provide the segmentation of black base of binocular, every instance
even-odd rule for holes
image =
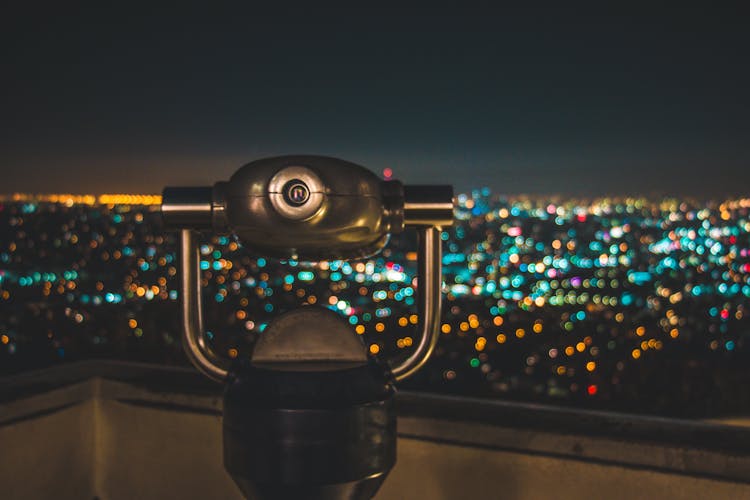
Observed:
[[[372,361],[366,365],[327,371],[300,371],[257,368],[249,364],[238,367],[231,377],[225,393],[223,434],[225,467],[248,499],[359,499],[372,498],[395,463],[396,455],[396,419],[392,388],[382,367]]]

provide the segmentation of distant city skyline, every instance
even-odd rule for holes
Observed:
[[[65,4],[36,8],[17,4],[5,11],[2,33],[3,78],[0,82],[0,192],[159,193],[164,185],[203,185],[227,178],[240,166],[257,158],[287,154],[323,154],[347,159],[379,173],[388,166],[396,177],[408,183],[453,183],[459,192],[488,185],[495,193],[676,195],[719,196],[750,194],[750,68],[746,61],[750,46],[740,10],[651,7],[645,12],[604,7],[595,10],[498,8],[488,10],[448,9],[377,11],[315,8],[227,11],[181,5],[179,9],[154,6],[146,12],[120,10],[103,5],[78,10]]]

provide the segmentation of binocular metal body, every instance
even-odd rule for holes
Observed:
[[[164,189],[162,210],[165,227],[181,230],[180,239],[183,344],[190,361],[208,377],[226,384],[224,407],[224,464],[247,498],[371,498],[396,462],[396,417],[393,403],[394,383],[415,373],[433,353],[439,335],[441,287],[441,263],[440,228],[453,224],[453,194],[451,186],[405,186],[397,181],[384,181],[362,167],[339,159],[315,156],[286,156],[255,161],[239,169],[229,180],[210,187],[180,187]],[[407,358],[390,363],[371,355],[347,321],[332,311],[317,307],[301,307],[277,316],[257,340],[250,359],[229,361],[212,350],[203,329],[197,234],[202,231],[233,235],[244,245],[261,256],[308,261],[361,258],[375,254],[387,244],[390,235],[412,225],[418,231],[418,343]]]

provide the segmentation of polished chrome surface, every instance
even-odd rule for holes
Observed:
[[[224,196],[225,190],[226,182],[216,182],[212,189],[212,229],[214,233],[221,234],[225,234],[229,232],[226,208],[226,200]]]
[[[226,217],[228,228],[253,252],[274,258],[316,261],[320,260],[360,258],[375,254],[386,245],[389,233],[399,231],[401,227],[393,222],[391,215],[399,212],[392,209],[392,183],[385,190],[383,181],[374,174],[361,166],[335,158],[315,156],[285,156],[254,161],[240,168],[221,189],[226,203]],[[299,220],[295,220],[296,209],[284,207],[283,187],[296,176],[306,184],[310,192],[311,213],[299,213]],[[317,196],[323,198],[317,208]]]
[[[251,361],[254,366],[283,370],[310,371],[328,371],[340,368],[347,368],[366,364],[368,359],[367,350],[361,337],[354,332],[346,319],[330,309],[318,306],[306,306],[291,310],[275,317],[259,337],[254,346]]]
[[[436,227],[419,227],[418,232],[419,239],[418,266],[418,292],[419,342],[416,348],[408,358],[392,368],[392,372],[397,382],[412,375],[422,367],[428,360],[436,347],[440,333],[440,321],[442,305],[441,291],[442,287],[442,249],[440,235],[440,229]]]
[[[177,228],[190,227],[196,229],[210,229],[212,225],[212,187],[168,187],[163,190],[161,210],[164,223],[167,228]]]
[[[404,218],[404,224],[408,226],[452,226],[454,217],[453,212],[453,188],[449,185],[404,185],[404,204],[403,208]]]
[[[226,378],[228,371],[228,361],[215,353],[206,341],[205,333],[203,329],[199,258],[197,239],[197,233],[190,229],[182,229],[180,235],[180,251],[182,312],[183,334],[183,347],[191,363],[206,376],[221,383]]]
[[[268,194],[273,206],[279,214],[286,218],[294,220],[305,220],[317,214],[323,204],[325,197],[326,187],[318,175],[309,168],[302,166],[288,166],[278,171],[271,179],[268,186]],[[304,199],[294,200],[292,193],[294,189],[299,189],[298,193],[305,193]]]
[[[396,234],[401,233],[404,229],[404,186],[400,181],[394,180],[381,182],[381,189],[383,200],[383,210],[384,230],[391,234]]]

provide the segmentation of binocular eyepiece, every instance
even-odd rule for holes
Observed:
[[[229,180],[210,187],[174,187],[163,190],[162,214],[166,228],[181,229],[180,242],[183,347],[192,364],[207,376],[226,385],[224,400],[224,466],[247,497],[262,499],[281,498],[351,499],[372,497],[396,461],[396,421],[393,384],[419,371],[434,350],[439,336],[442,286],[440,228],[453,224],[453,192],[451,186],[405,186],[398,181],[384,181],[363,167],[339,159],[316,156],[286,156],[255,161],[239,169]],[[409,225],[418,229],[418,343],[407,358],[389,364],[369,354],[360,336],[353,332],[350,323],[333,311],[318,307],[300,307],[277,316],[260,336],[249,359],[230,361],[212,350],[203,327],[197,231],[232,234],[255,253],[276,258],[308,261],[361,258],[375,254],[387,244],[390,234],[398,233]]]

